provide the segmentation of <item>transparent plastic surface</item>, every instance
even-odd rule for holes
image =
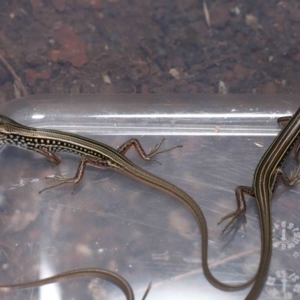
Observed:
[[[0,283],[18,283],[42,278],[72,269],[92,267],[104,268],[117,272],[129,281],[133,288],[136,298],[140,300],[150,280],[154,284],[146,300],[175,299],[243,299],[250,289],[234,292],[223,292],[211,286],[202,274],[200,232],[192,214],[181,202],[171,196],[112,170],[88,167],[82,180],[75,188],[72,194],[72,185],[66,185],[38,194],[40,190],[54,182],[44,177],[55,174],[70,177],[75,174],[80,158],[68,154],[58,153],[63,162],[58,166],[52,166],[43,156],[12,146],[2,146],[0,158],[1,169],[0,206],[1,241],[0,246]],[[294,114],[300,102],[296,95],[225,95],[94,95],[40,95],[16,100],[0,107],[0,113],[6,115],[23,124],[43,128],[52,128],[72,132],[98,140],[116,148],[133,136],[138,138],[145,149],[149,149],[166,137],[162,149],[178,145],[184,146],[155,157],[162,163],[142,161],[132,149],[127,156],[138,165],[178,186],[194,198],[204,212],[209,227],[209,261],[213,274],[220,280],[229,284],[238,284],[250,279],[257,270],[260,254],[260,231],[255,200],[248,200],[246,232],[242,229],[220,237],[224,225],[216,226],[221,217],[236,209],[234,188],[239,185],[251,186],[253,173],[261,157],[280,129],[275,120],[280,116]],[[272,200],[272,214],[274,226],[272,263],[267,281],[259,299],[299,299],[299,252],[300,226],[299,187],[286,188],[279,184]],[[119,288],[106,281],[87,276],[83,278],[68,279],[59,283],[41,287],[1,292],[1,299],[37,299],[41,300],[90,299],[126,299]],[[293,160],[286,164],[287,172],[295,167]]]

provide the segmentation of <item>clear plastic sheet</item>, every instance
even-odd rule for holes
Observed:
[[[54,182],[44,179],[49,175],[62,175],[70,177],[75,174],[79,161],[79,157],[58,153],[63,162],[58,166],[51,166],[45,158],[35,153],[11,146],[1,147],[0,215],[1,232],[0,247],[0,282],[8,284],[38,279],[76,268],[97,267],[116,271],[130,282],[133,288],[136,298],[140,300],[150,280],[154,284],[146,300],[175,299],[243,299],[249,289],[236,292],[223,292],[211,286],[202,274],[200,232],[192,214],[181,202],[171,196],[112,170],[106,170],[88,167],[82,180],[75,188],[72,194],[72,185],[66,185],[38,194],[40,190]],[[0,107],[1,113],[23,124],[41,128],[51,128],[72,132],[98,140],[116,148],[132,137],[138,138],[145,149],[149,149],[165,137],[163,149],[178,145],[184,146],[155,157],[162,163],[142,161],[132,149],[127,156],[138,165],[180,187],[196,200],[204,212],[209,227],[209,261],[214,275],[220,280],[229,284],[238,284],[250,279],[256,272],[260,255],[260,230],[255,201],[250,199],[248,203],[246,232],[242,229],[220,237],[223,225],[217,226],[220,218],[236,208],[234,189],[239,185],[251,186],[253,173],[261,157],[280,129],[275,120],[280,116],[294,114],[300,103],[297,95],[128,95],[111,95],[39,95],[12,101]],[[300,224],[299,187],[287,188],[279,185],[272,199],[272,214],[274,226],[273,256],[268,279],[259,299],[299,299],[299,228]],[[68,279],[56,284],[1,293],[1,299],[26,299],[53,300],[126,299],[119,288],[104,280],[96,280],[91,276],[82,278]],[[294,168],[293,160],[286,163],[287,173]]]

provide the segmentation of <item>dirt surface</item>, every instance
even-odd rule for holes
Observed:
[[[299,45],[300,19],[300,4],[297,0],[283,1],[221,1],[169,0],[161,1],[145,0],[141,1],[99,0],[2,0],[0,14],[0,53],[20,78],[29,94],[50,93],[116,93],[275,93],[299,93],[300,49]],[[0,67],[0,98],[2,102],[15,98],[23,94],[10,71],[1,62]]]

